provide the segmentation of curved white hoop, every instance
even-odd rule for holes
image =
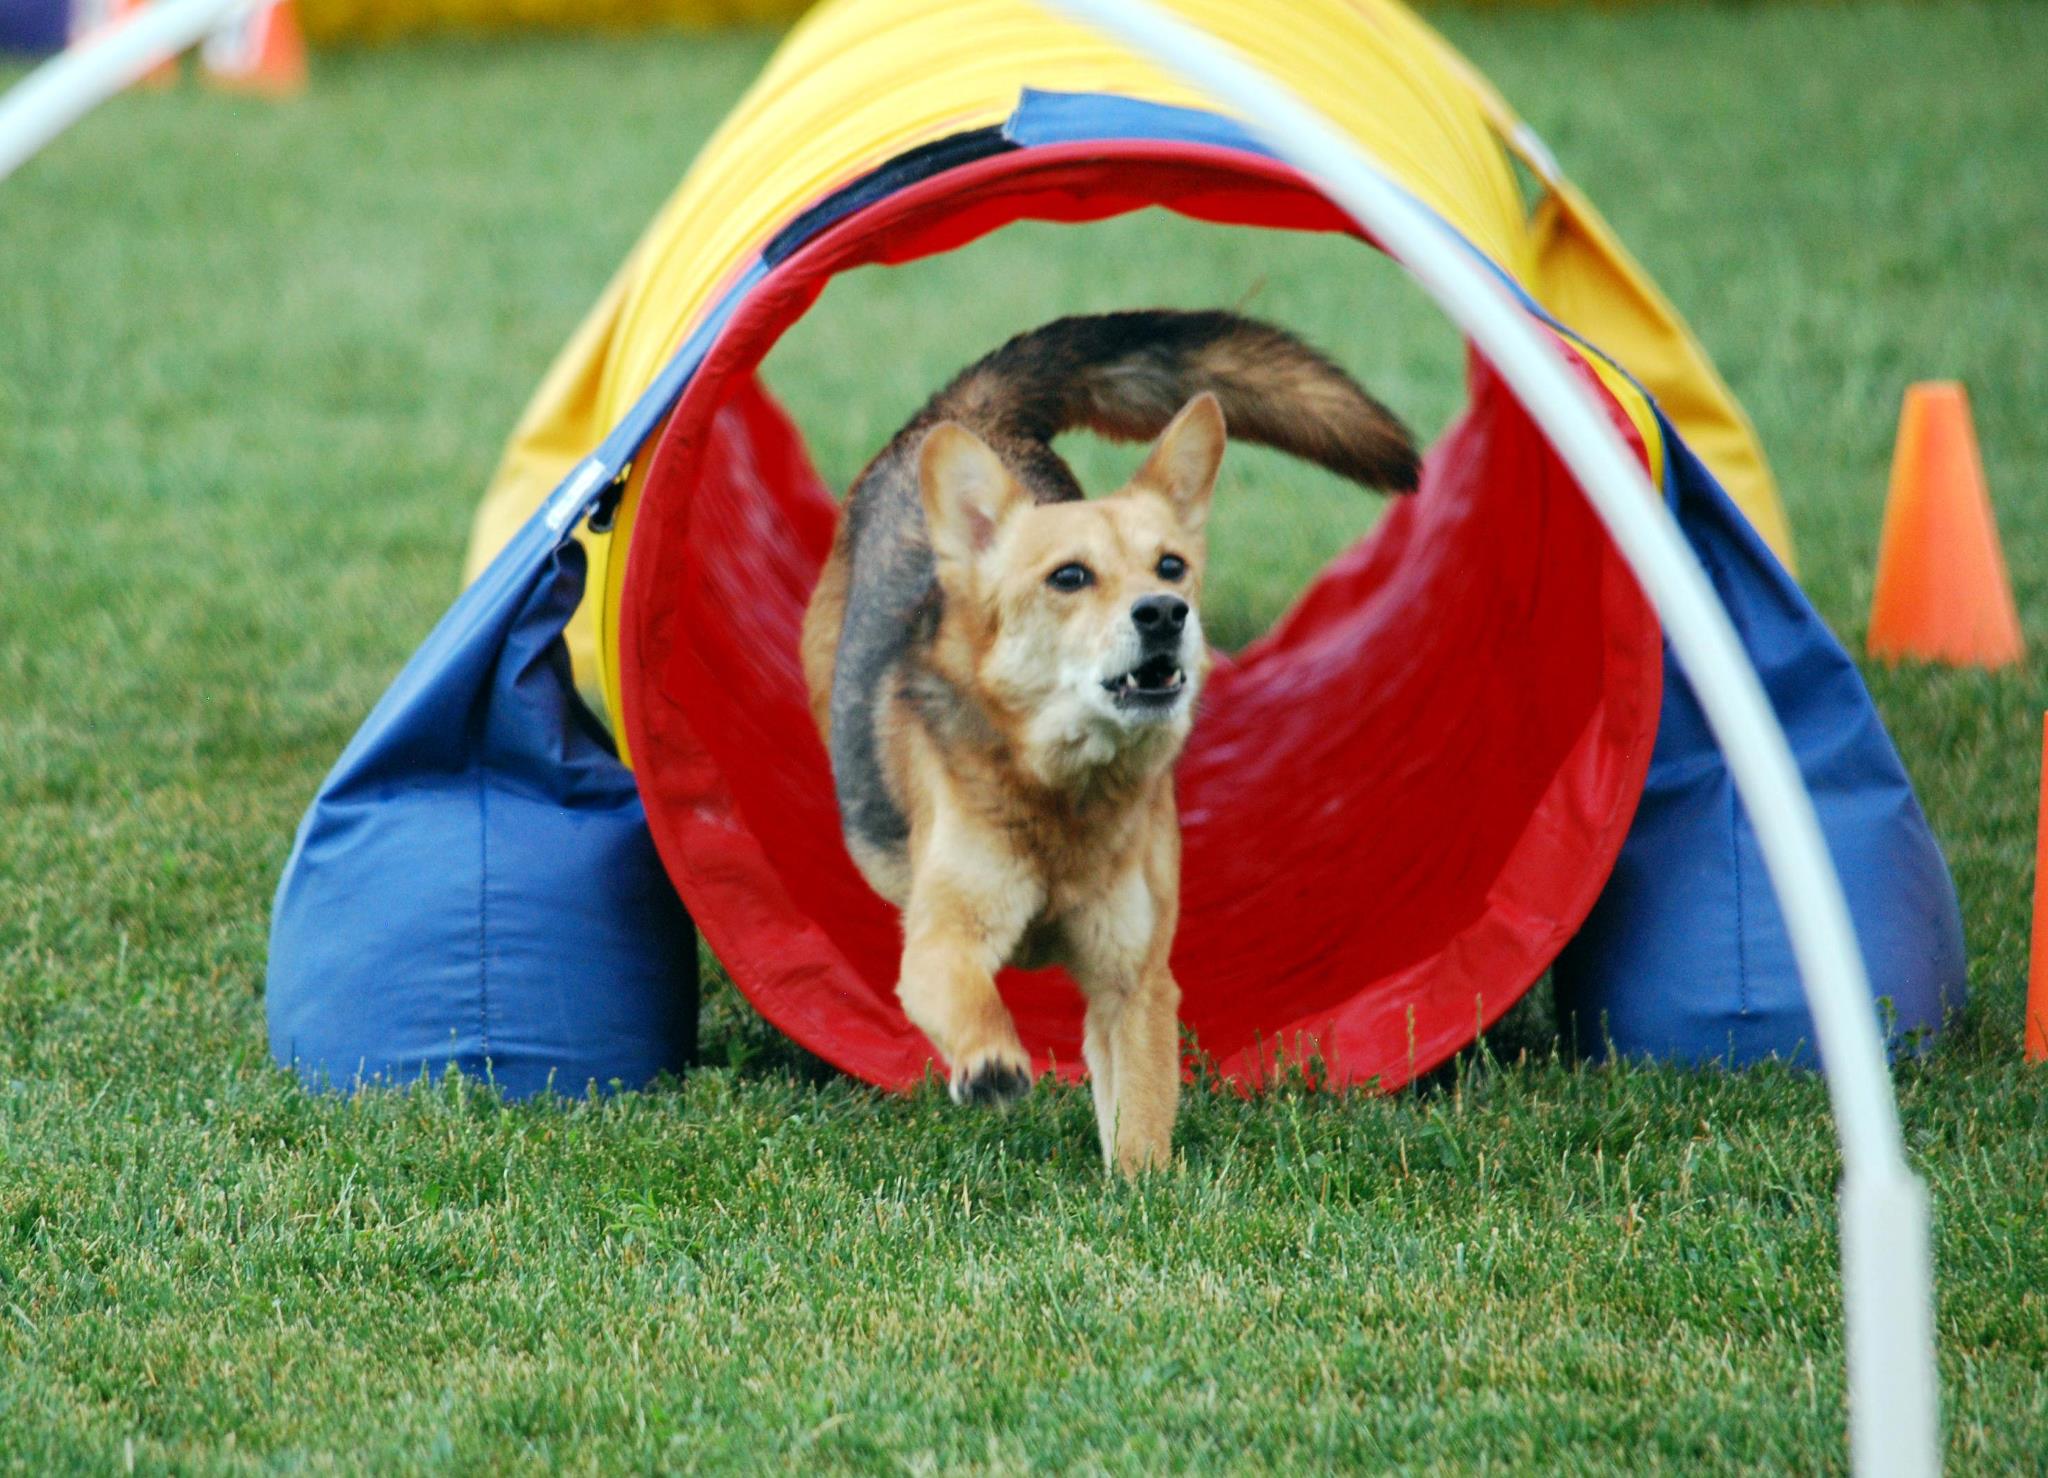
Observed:
[[[101,35],[65,51],[42,64],[0,98],[0,181],[5,179],[73,123],[163,61],[176,56],[262,0],[159,0]]]
[[[1858,1473],[1920,1475],[1940,1470],[1927,1193],[1905,1161],[1883,1042],[1846,901],[1790,747],[1724,608],[1654,487],[1560,351],[1464,238],[1396,186],[1352,141],[1286,89],[1208,36],[1142,0],[1040,0],[1041,5],[1109,35],[1230,106],[1275,151],[1316,183],[1412,275],[1497,370],[1561,456],[1650,599],[1711,726],[1751,821],[1787,927],[1814,1021],[1844,1161],[1842,1247],[1849,1357],[1851,1454]]]

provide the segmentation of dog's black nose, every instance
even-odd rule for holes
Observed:
[[[1139,599],[1132,606],[1131,617],[1143,638],[1157,638],[1178,635],[1184,627],[1189,610],[1188,603],[1180,597],[1168,594],[1154,594]]]

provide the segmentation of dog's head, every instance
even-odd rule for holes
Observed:
[[[943,423],[927,434],[919,456],[920,489],[945,607],[940,637],[1028,768],[1047,781],[1072,780],[1115,760],[1170,763],[1188,732],[1209,657],[1197,608],[1206,555],[1204,527],[1225,444],[1224,418],[1215,397],[1203,393],[1188,403],[1161,434],[1137,473],[1116,493],[1094,500],[1037,503],[987,444],[957,424]]]

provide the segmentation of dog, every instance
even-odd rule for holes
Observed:
[[[1061,319],[1012,340],[956,376],[889,442],[853,483],[804,623],[801,655],[815,721],[829,755],[845,843],[868,884],[901,910],[904,938],[897,998],[947,1066],[954,1101],[998,1105],[1029,1091],[1033,1067],[994,983],[1004,965],[1063,964],[1086,999],[1084,1047],[1104,1161],[1127,1175],[1168,1162],[1182,1076],[1171,947],[1178,920],[1181,845],[1171,769],[1188,736],[1210,659],[1198,610],[1206,560],[1205,524],[1229,433],[1304,458],[1369,487],[1408,492],[1417,485],[1418,453],[1402,422],[1330,361],[1285,330],[1230,313],[1156,310]],[[1090,501],[1051,441],[1074,428],[1153,444],[1134,476],[1117,492]]]

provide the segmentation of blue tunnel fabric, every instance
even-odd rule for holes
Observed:
[[[1741,1065],[1772,1057],[1813,1062],[1813,1030],[1785,926],[1748,818],[1692,689],[1667,646],[1665,697],[1644,796],[1612,877],[1589,918],[1553,968],[1560,1021],[1585,1053]],[[1673,511],[1736,626],[1794,749],[1842,881],[1873,986],[1895,1046],[1933,1029],[1964,1000],[1966,976],[1961,917],[1948,867],[1858,671],[1792,580],[1712,476],[1666,424],[1667,492]]]
[[[274,906],[267,1000],[271,1054],[317,1087],[411,1080],[454,1065],[518,1097],[545,1090],[579,1095],[590,1084],[635,1087],[686,1066],[694,1052],[698,983],[695,933],[654,850],[633,778],[575,692],[561,632],[584,589],[584,552],[563,530],[582,509],[559,500],[543,509],[447,614],[345,750],[303,821]]]

